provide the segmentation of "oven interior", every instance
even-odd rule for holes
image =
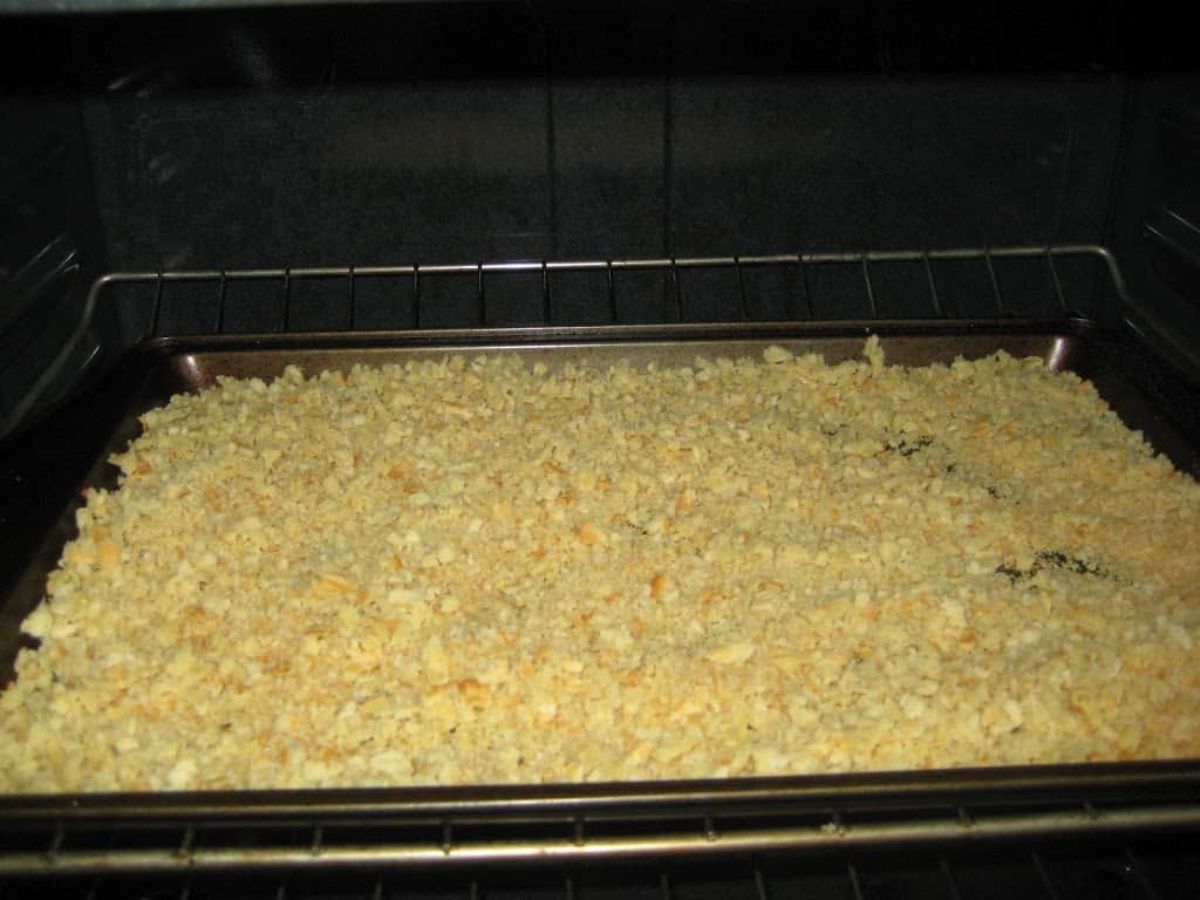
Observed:
[[[988,3],[918,12],[887,2],[486,2],[232,6],[220,1],[61,0],[58,15],[36,15],[33,0],[5,0],[0,59],[4,140],[1,174],[0,432],[9,433],[103,370],[146,335],[703,320],[1055,316],[1063,307],[1109,325],[1134,318],[1140,333],[1180,365],[1196,368],[1200,135],[1192,48],[1180,23],[1118,0],[1098,6]],[[210,272],[543,261],[721,258],[785,254],[1044,247],[1095,244],[1111,250],[1130,289],[1122,299],[1104,274],[1055,289],[1043,268],[940,266],[942,296],[931,300],[923,271],[877,269],[873,297],[853,272],[806,280],[803,272],[682,287],[654,272],[539,274],[465,272],[408,286],[362,277],[350,288],[333,278],[296,277],[287,284],[170,283],[153,302],[110,297],[88,310],[89,287],[105,272]]]
[[[511,340],[580,339],[610,326],[751,329],[764,321],[795,330],[946,327],[964,333],[1000,322],[1049,329],[1082,320],[1127,348],[1123,373],[1186,440],[1180,456],[1194,470],[1200,414],[1200,75],[1183,18],[1120,0],[1102,4],[981,3],[919,10],[894,2],[557,0],[235,5],[217,0],[60,0],[52,13],[32,0],[0,0],[0,574],[10,583],[58,511],[42,489],[46,476],[91,465],[82,437],[92,405],[147,341],[301,339],[423,342],[483,340],[503,328]],[[978,897],[1184,897],[1194,890],[1200,778],[1194,765],[1063,774],[1028,772],[931,780],[716,787],[668,797],[552,790],[512,796],[400,795],[369,805],[337,796],[202,798],[0,800],[0,880],[6,895],[145,896],[515,896]]]

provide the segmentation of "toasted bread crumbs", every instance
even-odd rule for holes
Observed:
[[[0,789],[7,792],[255,788],[665,779],[1200,756],[1200,487],[1147,447],[1080,378],[1006,355],[914,369],[887,366],[875,342],[866,359],[833,365],[772,346],[762,360],[697,360],[692,368],[531,368],[513,354],[422,361],[306,378],[294,367],[275,382],[230,379],[144,415],[144,433],[114,460],[125,474],[117,491],[92,490],[42,603],[23,624],[41,647],[20,652],[17,680],[0,695]]]

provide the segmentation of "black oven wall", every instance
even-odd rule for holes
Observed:
[[[1176,65],[1139,80],[1135,90],[1126,132],[1126,148],[1116,184],[1114,200],[1115,219],[1110,239],[1139,300],[1134,320],[1160,349],[1194,371],[1200,368],[1200,82],[1193,73]]]
[[[119,18],[93,24],[85,44],[88,90],[85,103],[111,262],[117,268],[346,264],[522,258],[563,258],[1022,243],[1102,238],[1127,86],[1109,57],[1107,22],[1073,27],[1066,47],[1020,45],[1029,24],[996,10],[977,20],[914,22],[868,5],[742,3],[583,9],[508,3],[454,4]]]
[[[89,146],[81,112],[77,73],[69,30],[60,22],[0,19],[0,436],[14,410],[35,388],[46,367],[72,335],[80,318],[87,279],[105,269],[104,242],[90,170]],[[43,385],[45,395],[59,391],[97,361],[98,347],[116,336],[101,318],[78,343],[57,382]]]
[[[1181,353],[1197,352],[1195,213],[1195,72],[1183,48],[1187,35],[1121,1],[1098,5],[966,4],[953,11],[921,11],[883,2],[510,2],[502,1],[208,10],[6,19],[8,39],[25,50],[7,65],[6,130],[22,135],[3,162],[57,225],[5,244],[5,267],[22,272],[65,237],[86,278],[108,271],[538,260],[1095,242],[1114,245],[1161,332],[1175,335]],[[144,304],[106,306],[79,354],[103,347],[110,357],[151,329]],[[77,317],[77,308],[44,301],[32,331],[47,345],[8,369],[40,372]],[[196,296],[163,306],[157,333],[212,332],[220,317],[214,298]],[[339,305],[320,293],[293,298],[287,328],[340,329],[350,324]],[[225,329],[251,331],[283,328],[275,304],[235,303]],[[393,297],[360,297],[356,326],[403,326]],[[557,298],[559,321],[587,323],[601,316],[590,293],[564,289]],[[436,305],[430,325],[475,325],[475,307],[450,290]],[[519,293],[496,304],[498,325],[536,322],[541,306]],[[862,296],[833,292],[813,308],[819,318],[864,316]],[[1115,322],[1116,298],[1100,289],[1075,311]],[[925,300],[900,298],[880,314],[928,316]],[[630,321],[655,315],[652,288],[630,307]],[[2,310],[30,305],[10,277]],[[8,233],[23,202],[12,195],[1,204]],[[732,313],[717,302],[695,310],[697,318],[724,319]],[[27,177],[21,159],[66,174]],[[976,309],[966,300],[962,315],[988,314],[985,284]]]

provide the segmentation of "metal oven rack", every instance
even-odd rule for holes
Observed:
[[[795,860],[753,859],[715,865],[628,865],[609,873],[582,869],[554,871],[504,870],[465,872],[454,878],[366,869],[343,872],[157,876],[103,875],[42,881],[8,882],[5,897],[152,898],[164,900],[203,900],[219,898],[299,898],[396,900],[468,900],[538,898],[561,900],[613,900],[631,896],[644,900],[686,900],[704,898],[735,900],[875,900],[879,898],[916,898],[938,900],[1017,897],[1026,900],[1092,900],[1099,898],[1192,898],[1179,876],[1180,862],[1167,841],[1145,840],[1077,846],[1063,852],[1030,847],[997,852],[950,853],[934,851],[898,858],[894,855],[845,854],[798,866]]]
[[[111,274],[99,280],[92,294],[140,283],[153,285],[153,305],[146,336],[179,332],[164,323],[164,299],[174,285],[201,285],[210,290],[208,313],[214,316],[204,334],[263,328],[263,315],[233,322],[231,292],[244,304],[275,300],[274,316],[265,330],[295,331],[294,286],[325,281],[322,312],[327,322],[350,330],[380,328],[380,321],[363,321],[356,307],[365,282],[388,279],[392,313],[384,327],[429,328],[451,326],[621,324],[632,322],[750,321],[755,319],[882,318],[896,316],[928,318],[1051,317],[1077,313],[1093,305],[1078,277],[1080,262],[1100,263],[1121,297],[1125,294],[1122,278],[1112,256],[1102,246],[1054,246],[839,253],[802,253],[752,256],[528,262],[518,261],[464,264]],[[457,297],[442,295],[444,303],[474,295],[465,318],[461,309],[438,322],[440,310],[429,310],[427,285],[458,280]],[[591,293],[581,305],[576,288],[570,310],[561,311],[556,295],[577,286],[555,282],[591,274]],[[964,267],[953,280],[957,294],[939,286],[939,271],[957,264]],[[641,274],[652,276],[637,289],[622,283]],[[493,292],[505,294],[508,302],[494,300]],[[712,292],[702,305],[699,290]]]
[[[1130,302],[1119,268],[1107,249],[1092,244],[1013,247],[569,261],[519,261],[355,267],[314,267],[115,273],[98,278],[86,295],[77,326],[49,364],[0,421],[0,436],[12,430],[43,400],[102,320],[121,348],[160,335],[396,330],[413,331],[539,326],[574,328],[598,325],[858,319],[969,320],[1008,318],[1051,320],[1075,316],[1109,319]],[[0,361],[0,374],[23,363],[19,353]]]
[[[339,798],[289,803],[286,798],[206,806],[200,795],[148,798],[137,822],[114,821],[103,798],[81,799],[75,815],[40,815],[36,798],[20,812],[8,808],[0,821],[0,881],[5,897],[55,894],[83,897],[450,897],[474,900],[484,896],[561,898],[638,896],[651,900],[727,897],[755,900],[924,897],[963,900],[974,897],[1071,898],[1165,898],[1193,896],[1200,831],[1200,786],[1193,777],[1159,766],[1136,778],[1136,802],[1126,788],[1111,790],[1093,780],[1088,790],[1067,787],[1058,801],[1030,801],[1039,777],[1026,771],[1000,790],[970,789],[970,775],[914,782],[911,791],[889,789],[868,800],[830,784],[814,789],[763,791],[757,802],[727,802],[714,789],[704,798],[630,816],[616,808],[621,789],[569,802],[550,789],[521,813],[499,795],[492,801],[504,814],[488,816],[488,801],[475,797],[472,812],[457,810],[454,801],[381,800],[376,811],[339,815]]]

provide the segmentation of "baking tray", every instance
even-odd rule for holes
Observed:
[[[0,855],[0,871],[101,870],[118,859],[149,869],[292,864],[298,859],[319,864],[468,862],[691,852],[704,853],[820,846],[832,840],[903,842],[936,840],[952,835],[986,838],[1200,825],[1200,759],[1165,762],[1025,767],[634,784],[29,796],[0,797],[0,851],[5,833],[36,834],[47,848]],[[697,356],[756,356],[772,342],[834,362],[861,357],[865,336],[878,334],[890,364],[917,365],[980,357],[1002,350],[1019,357],[1035,356],[1090,380],[1119,416],[1183,471],[1200,476],[1200,436],[1188,414],[1200,407],[1200,389],[1132,338],[1073,318],[1055,324],[1014,321],[720,325],[315,334],[158,339],[136,347],[104,381],[0,448],[0,679],[7,683],[22,640],[18,625],[43,596],[45,580],[72,534],[83,487],[115,487],[118,470],[106,461],[139,433],[138,416],[181,392],[202,389],[221,375],[272,378],[294,363],[308,373],[456,353],[515,352],[551,366],[630,363],[688,364]],[[64,828],[106,828],[118,823],[154,823],[160,843],[144,838],[132,848],[65,852]],[[230,824],[250,822],[277,838],[266,846],[194,845],[196,831]],[[354,831],[355,823],[382,821],[395,830]],[[329,838],[340,826],[357,836],[347,844]]]

